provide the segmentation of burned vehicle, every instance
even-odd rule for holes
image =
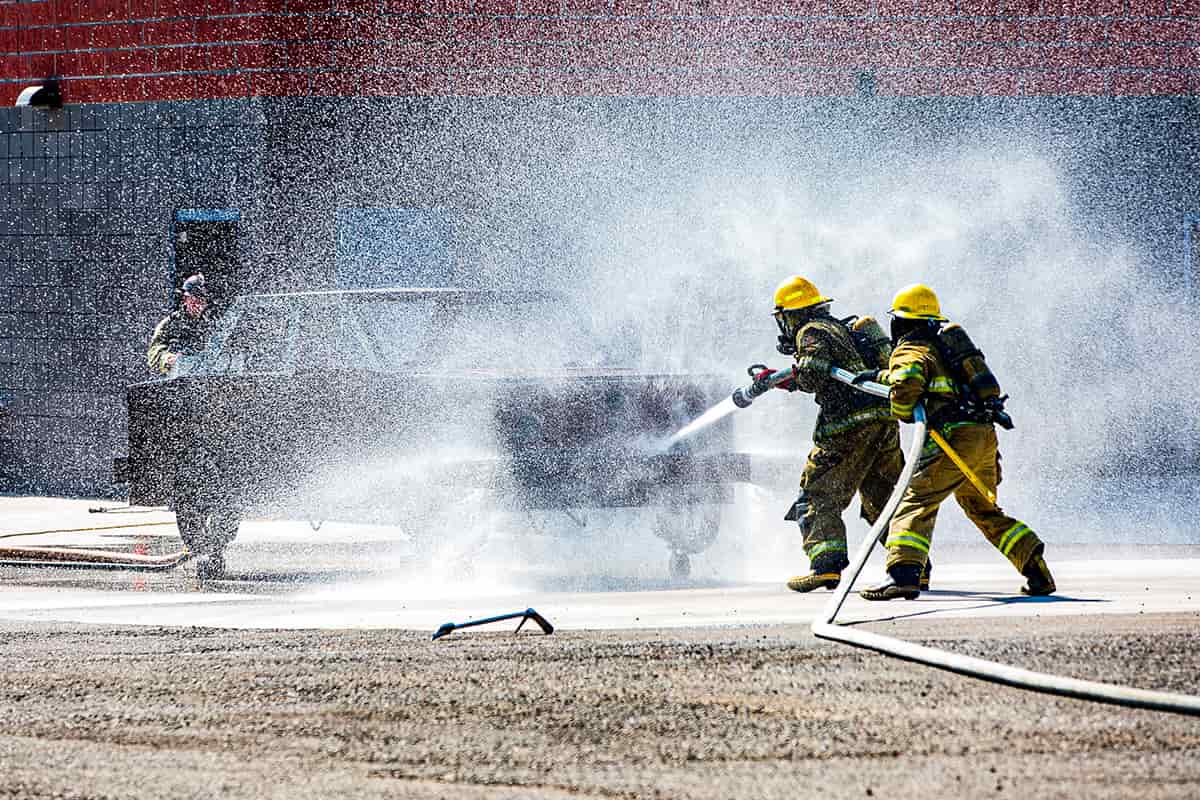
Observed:
[[[568,532],[582,509],[643,508],[670,549],[669,573],[677,577],[688,575],[690,555],[704,551],[718,535],[722,503],[732,502],[732,484],[743,471],[728,424],[717,425],[671,450],[663,445],[671,434],[728,393],[721,379],[643,371],[620,365],[585,333],[580,316],[556,293],[446,289],[378,289],[247,295],[236,298],[219,320],[202,354],[179,360],[171,375],[128,387],[128,455],[117,463],[134,505],[169,505],[176,513],[181,536],[211,577],[223,571],[223,549],[235,536],[241,519],[248,516],[395,524],[419,537],[436,534],[426,522],[431,510],[460,512],[465,526],[482,506],[520,513],[561,512]]]

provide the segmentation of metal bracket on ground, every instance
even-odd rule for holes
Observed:
[[[433,634],[430,640],[436,640],[447,635],[457,629],[476,626],[510,619],[521,618],[521,622],[513,633],[518,633],[527,620],[533,620],[542,630],[544,634],[552,634],[554,630],[553,626],[532,607],[525,610],[461,623],[448,622],[442,625]]]

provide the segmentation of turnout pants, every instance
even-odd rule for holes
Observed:
[[[887,568],[903,564],[924,565],[928,557],[939,506],[951,493],[967,516],[993,545],[1020,571],[1042,541],[1025,523],[1007,515],[978,491],[944,452],[930,439],[923,450],[912,480],[904,495],[890,524],[886,545],[888,549]],[[994,493],[1001,479],[997,438],[992,424],[966,424],[953,427],[943,436],[986,487]]]
[[[814,572],[839,572],[848,565],[846,529],[841,515],[859,493],[862,517],[869,525],[875,522],[892,491],[903,467],[898,425],[895,421],[881,420],[868,423],[839,434],[814,446],[808,457],[801,479],[800,504],[807,504],[800,522],[804,549]]]

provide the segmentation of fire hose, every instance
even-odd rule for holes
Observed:
[[[861,545],[833,595],[811,627],[814,636],[870,650],[901,659],[991,682],[1043,693],[1129,707],[1200,716],[1200,697],[1097,682],[1037,672],[913,643],[834,623],[851,588],[865,566],[882,531],[886,528],[910,482],[927,433],[924,407],[919,402],[914,409],[913,439],[906,455],[905,466],[889,499]],[[766,379],[734,392],[733,402],[744,409],[759,395],[792,377],[791,368],[771,373]],[[854,374],[833,366],[830,373],[834,378],[875,396],[889,397],[887,386],[872,382],[853,384]]]
[[[28,567],[70,567],[94,569],[117,569],[141,571],[163,571],[173,569],[186,561],[190,554],[185,550],[158,556],[87,549],[30,547],[26,548],[7,547],[0,549],[0,565]]]
[[[59,547],[0,547],[0,565],[28,567],[69,567],[99,569],[117,569],[141,571],[163,571],[173,569],[186,561],[190,554],[186,550],[160,555],[148,555],[136,553],[121,553],[103,550]],[[2,534],[0,538],[7,538],[42,535],[52,533],[88,532],[95,531],[171,525],[178,524],[174,522],[150,522],[80,528],[47,530]]]

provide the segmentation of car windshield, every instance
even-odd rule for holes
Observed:
[[[385,295],[355,298],[354,312],[368,336],[384,370],[392,371],[421,366],[448,366],[454,364],[514,370],[586,365],[589,357],[587,338],[572,310],[562,298],[538,295],[481,294],[477,295],[430,297],[398,301]]]
[[[273,298],[245,297],[237,300],[231,309],[221,317],[202,357],[198,372],[214,374],[285,371],[290,363],[289,345],[292,329],[292,310],[288,305]]]
[[[459,366],[512,370],[588,366],[598,361],[581,321],[564,298],[546,294],[498,293],[330,293],[308,295],[240,297],[223,319],[205,355],[202,371],[210,373],[279,372],[345,369],[358,369],[391,372]]]

